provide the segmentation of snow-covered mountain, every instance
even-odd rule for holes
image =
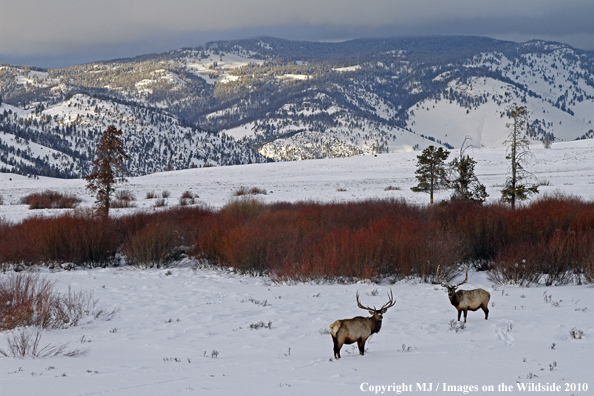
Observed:
[[[0,160],[2,170],[25,174],[58,177],[83,177],[90,169],[97,140],[109,124],[123,130],[123,139],[129,158],[127,165],[127,175],[134,176],[169,170],[208,166],[266,162],[265,158],[245,145],[239,144],[221,134],[210,133],[183,123],[180,119],[165,112],[132,105],[127,105],[107,99],[101,99],[80,93],[47,108],[42,103],[31,109],[24,110],[7,104],[0,105]]]
[[[129,164],[130,173],[136,174],[208,164],[224,164],[348,156],[420,149],[432,144],[458,149],[467,135],[475,146],[500,147],[507,136],[507,110],[512,104],[525,105],[530,112],[530,134],[533,139],[571,140],[592,135],[594,107],[594,54],[558,43],[533,41],[521,44],[478,37],[443,37],[355,40],[339,43],[297,42],[266,37],[257,39],[213,42],[198,48],[182,49],[162,54],[82,65],[56,70],[0,65],[0,94],[3,98],[1,126],[6,133],[0,160],[8,170],[21,160],[28,165],[13,170],[35,172],[37,156],[22,157],[23,147],[16,139],[24,138],[55,151],[40,157],[45,167],[55,166],[64,175],[77,176],[85,172],[97,133],[110,122],[124,129],[128,149],[138,153]],[[60,165],[55,155],[71,165]],[[56,138],[60,143],[46,143]]]

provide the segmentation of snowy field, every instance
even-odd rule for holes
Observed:
[[[307,284],[280,285],[263,278],[244,277],[215,270],[184,268],[152,270],[110,268],[46,274],[61,286],[93,291],[101,308],[110,310],[117,306],[122,308],[110,321],[89,319],[77,327],[45,333],[41,343],[70,343],[70,348],[89,348],[87,356],[40,359],[0,358],[0,387],[3,395],[175,395],[179,394],[246,395],[348,395],[371,394],[371,386],[410,385],[406,394],[420,393],[416,383],[424,384],[441,394],[463,394],[457,387],[476,387],[474,394],[495,394],[500,383],[512,387],[510,394],[519,394],[516,383],[553,384],[588,384],[590,391],[558,392],[562,394],[589,395],[594,384],[592,380],[594,326],[592,286],[539,287],[523,288],[514,286],[492,287],[482,274],[471,273],[467,288],[481,287],[491,292],[490,319],[485,321],[482,311],[469,312],[466,328],[458,331],[450,330],[450,321],[457,316],[443,289],[435,285],[406,283],[388,286],[363,283],[350,285]],[[366,355],[360,357],[353,346],[343,345],[341,360],[333,360],[331,336],[325,331],[334,320],[368,314],[356,306],[355,293],[359,291],[363,305],[382,306],[391,287],[397,304],[385,314],[382,330],[368,341]],[[574,327],[584,332],[583,339],[571,339],[570,332]],[[443,384],[456,386],[456,392],[443,392]],[[495,392],[483,391],[483,386],[494,386]]]
[[[428,194],[415,194],[409,189],[416,184],[415,173],[418,151],[355,157],[193,169],[160,173],[139,177],[129,178],[127,183],[117,188],[131,190],[136,196],[136,208],[113,210],[113,214],[125,214],[137,210],[160,210],[154,208],[155,199],[146,199],[147,193],[153,192],[159,197],[165,189],[171,195],[166,200],[168,207],[177,205],[183,192],[188,190],[199,197],[196,203],[219,209],[233,199],[233,193],[242,186],[264,188],[268,194],[258,196],[265,202],[287,201],[291,202],[309,200],[325,202],[337,202],[379,198],[401,198],[416,204],[429,204]],[[533,157],[526,168],[535,175],[530,183],[539,182],[541,195],[560,193],[581,197],[587,200],[594,200],[594,140],[554,143],[551,149],[544,149],[542,144],[534,144],[531,149]],[[0,216],[10,221],[19,221],[29,216],[60,214],[62,210],[29,210],[27,205],[20,204],[21,198],[31,193],[50,189],[69,194],[73,194],[83,199],[81,207],[92,207],[94,199],[85,189],[85,181],[81,179],[56,179],[41,177],[37,180],[18,175],[0,173],[0,193],[5,204],[0,206]],[[487,188],[489,203],[498,201],[510,167],[505,160],[505,148],[483,148],[466,151],[477,161],[476,172],[479,179]],[[449,196],[446,191],[436,194],[436,202]],[[448,161],[459,154],[455,149],[450,155]],[[399,189],[385,190],[388,186]]]
[[[52,272],[41,270],[61,291],[74,290],[92,291],[100,309],[119,311],[110,319],[88,317],[75,327],[44,332],[41,343],[69,343],[70,349],[87,348],[86,356],[37,359],[0,358],[0,395],[36,396],[101,395],[278,395],[459,394],[496,395],[541,394],[594,395],[594,290],[592,286],[524,287],[491,284],[484,273],[471,272],[464,290],[480,287],[492,293],[488,321],[481,311],[469,312],[466,328],[452,331],[450,321],[458,316],[442,287],[423,283],[373,284],[363,281],[357,284],[277,284],[266,278],[247,277],[186,261],[170,269],[141,270],[131,267]],[[122,215],[133,210],[156,210],[146,192],[170,190],[169,207],[174,206],[184,190],[198,194],[200,203],[216,208],[222,207],[240,186],[265,188],[269,193],[261,196],[264,202],[310,200],[329,202],[394,197],[425,205],[428,195],[412,193],[417,152],[337,159],[187,170],[133,178],[123,187],[135,191],[137,208],[114,211]],[[594,141],[555,143],[549,151],[535,145],[533,163],[528,167],[543,185],[541,192],[573,194],[590,201],[594,198]],[[342,346],[342,360],[333,359],[331,338],[326,329],[335,320],[368,314],[357,307],[355,295],[358,290],[363,305],[382,306],[391,287],[397,303],[385,314],[382,330],[368,341],[366,355],[361,357],[351,345]],[[13,222],[34,215],[50,215],[61,211],[32,211],[17,202],[26,194],[50,188],[83,197],[83,206],[93,205],[82,180],[35,179],[0,173],[0,193],[4,199],[0,215]],[[471,154],[477,161],[477,175],[495,202],[507,173],[504,149],[482,149]],[[0,348],[6,349],[8,333],[0,333]],[[571,331],[582,336],[577,340],[570,335]],[[386,192],[387,186],[400,187]]]

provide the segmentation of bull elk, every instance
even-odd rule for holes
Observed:
[[[439,266],[437,267],[437,282],[439,282],[441,286],[447,288],[448,292],[448,296],[452,305],[458,310],[458,321],[460,321],[461,313],[464,312],[464,321],[466,324],[467,314],[468,310],[475,311],[481,308],[485,314],[485,320],[487,320],[489,312],[488,305],[490,298],[490,293],[482,289],[464,290],[460,290],[456,291],[457,288],[468,281],[468,268],[466,268],[466,277],[464,281],[456,285],[443,284],[440,279]]]
[[[393,306],[396,302],[393,298],[391,289],[388,296],[390,300],[379,309],[362,306],[359,300],[359,295],[357,291],[356,298],[358,307],[367,311],[373,316],[369,317],[358,316],[351,319],[337,320],[329,326],[332,337],[334,348],[334,357],[340,360],[340,350],[344,344],[351,344],[357,341],[360,355],[364,355],[365,342],[371,335],[380,331],[382,323],[383,316],[389,308]]]

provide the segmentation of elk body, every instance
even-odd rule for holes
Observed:
[[[448,292],[448,296],[452,305],[458,310],[458,321],[460,321],[461,315],[464,312],[464,321],[466,324],[467,314],[468,310],[475,311],[481,308],[485,314],[485,320],[487,320],[489,312],[488,305],[490,298],[490,293],[483,289],[461,290],[456,291],[457,288],[468,281],[468,268],[466,268],[466,277],[464,281],[456,285],[445,284],[440,281],[439,268],[438,266],[437,273],[437,280],[441,286],[447,288]]]
[[[359,300],[359,295],[357,291],[356,298],[358,307],[367,311],[373,316],[369,317],[364,317],[358,316],[354,318],[350,319],[337,320],[329,326],[332,337],[334,348],[334,357],[340,360],[340,350],[344,344],[351,344],[357,341],[360,355],[364,355],[365,342],[371,335],[380,331],[382,324],[383,315],[391,307],[395,304],[391,290],[388,296],[390,300],[379,309],[366,307],[361,304]]]

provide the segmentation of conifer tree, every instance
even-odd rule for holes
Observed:
[[[448,188],[448,181],[444,162],[447,158],[449,154],[449,151],[445,151],[441,146],[437,149],[432,145],[423,150],[421,155],[417,156],[418,160],[417,164],[416,177],[418,181],[418,185],[411,188],[412,192],[424,192],[430,194],[430,203],[434,203],[434,192]]]
[[[455,158],[450,164],[455,176],[450,180],[450,187],[453,191],[451,198],[453,200],[467,200],[471,201],[484,202],[488,195],[485,186],[479,182],[477,177],[474,172],[476,161],[468,155],[463,155],[459,158]]]
[[[465,144],[471,138],[467,136],[464,141],[461,147],[459,157],[454,159],[450,164],[451,173],[450,180],[450,187],[453,191],[451,198],[453,200],[462,200],[484,202],[488,195],[485,186],[479,182],[474,170],[477,161],[465,154],[466,149],[472,146]]]
[[[511,175],[507,178],[505,186],[502,190],[502,200],[511,204],[512,209],[515,209],[515,205],[516,201],[524,200],[533,194],[538,193],[538,185],[527,186],[521,182],[531,174],[523,168],[530,154],[529,147],[529,141],[527,137],[528,121],[528,111],[526,106],[516,106],[509,108],[509,116],[514,122],[507,124],[509,131],[508,139],[504,142],[508,147],[506,158],[511,161]]]
[[[546,134],[544,138],[543,139],[543,145],[545,149],[549,149],[551,148],[552,140],[550,134]]]
[[[115,189],[115,184],[126,182],[126,178],[120,177],[124,170],[124,161],[128,159],[121,137],[122,133],[121,129],[118,131],[114,125],[110,125],[104,132],[96,147],[95,159],[93,162],[93,169],[92,173],[86,176],[87,188],[96,194],[96,205],[99,211],[106,216],[109,214],[109,210],[111,199]]]

